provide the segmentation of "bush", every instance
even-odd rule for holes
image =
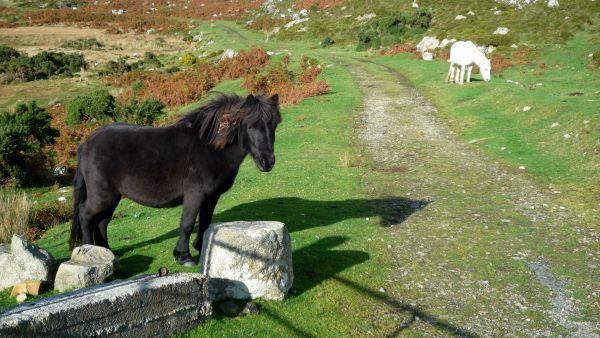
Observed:
[[[108,118],[113,118],[115,115],[115,98],[105,89],[98,89],[86,95],[79,95],[72,99],[67,106],[67,110],[65,120],[66,124],[72,127],[83,122],[96,121]]]
[[[27,230],[26,231],[26,236],[28,240],[35,240],[41,238],[46,231],[60,224],[65,223],[72,219],[73,211],[72,206],[55,200],[54,203],[50,203],[41,207],[32,213],[31,221]]]
[[[321,47],[324,48],[332,45],[336,43],[335,42],[332,38],[329,37],[326,37],[320,44]]]
[[[196,63],[197,59],[195,55],[189,52],[186,52],[181,58],[180,63],[183,65],[191,65]]]
[[[594,68],[599,68],[600,66],[600,49],[592,54],[591,66]]]
[[[144,58],[143,60],[144,64],[150,65],[154,65],[156,67],[160,67],[163,65],[162,64],[158,58],[154,53],[147,51],[144,54]]]
[[[13,235],[24,235],[26,231],[31,215],[32,204],[27,197],[25,193],[19,194],[0,190],[0,243],[10,243],[11,239]]]
[[[121,57],[116,60],[117,61],[111,60],[99,71],[99,76],[104,76],[127,73],[133,70],[133,66],[127,63],[125,58]]]
[[[358,32],[358,50],[366,50],[372,48],[377,49],[384,45],[388,45],[401,42],[403,36],[408,33],[420,33],[425,31],[430,27],[432,19],[432,13],[428,10],[422,9],[418,9],[411,13],[402,13],[394,15],[389,15],[376,19],[371,20],[363,25]]]
[[[6,182],[10,180],[22,181],[26,176],[26,167],[27,161],[36,155],[40,154],[42,149],[45,145],[54,143],[55,139],[59,134],[58,130],[51,127],[51,118],[44,108],[37,106],[35,100],[28,104],[21,103],[17,105],[15,113],[4,112],[0,114],[0,182]]]
[[[87,65],[82,54],[69,54],[53,52],[42,52],[32,57],[18,53],[19,52],[7,46],[0,46],[0,72],[3,76],[0,81],[3,83],[10,83],[16,81],[30,81],[42,79],[46,79],[52,76],[60,75],[71,76]]]
[[[162,110],[165,108],[165,104],[158,100],[150,98],[141,102],[137,99],[133,98],[128,105],[119,106],[117,110],[117,114],[120,120],[130,123],[142,125],[153,125],[154,122],[166,113]]]
[[[63,48],[67,48],[81,50],[94,50],[101,49],[105,46],[95,38],[91,38],[89,39],[80,39],[67,41],[63,43],[60,47]]]

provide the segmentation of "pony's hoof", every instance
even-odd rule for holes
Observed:
[[[192,260],[186,260],[186,261],[179,263],[185,267],[192,267],[196,266],[196,263]]]

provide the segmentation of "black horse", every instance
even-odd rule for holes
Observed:
[[[193,245],[197,250],[201,250],[203,233],[211,223],[214,210],[220,196],[232,186],[241,164],[246,155],[250,153],[260,171],[269,172],[275,164],[274,147],[276,126],[281,122],[277,93],[272,97],[250,95],[245,98],[234,95],[222,95],[187,115],[174,124],[158,128],[136,126],[118,123],[101,128],[89,137],[77,150],[78,164],[74,180],[74,212],[69,244],[71,249],[81,243],[109,247],[107,236],[107,226],[122,196],[144,205],[157,208],[184,205],[180,223],[180,237],[173,253],[179,263],[188,266],[194,265],[189,248],[189,240],[195,221],[199,217],[199,230]]]

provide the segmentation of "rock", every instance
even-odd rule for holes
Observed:
[[[0,265],[3,269],[0,269],[0,290],[13,286],[19,282],[30,280],[40,280],[48,283],[51,279],[51,275],[53,263],[53,258],[51,254],[28,241],[16,235],[12,237],[10,251],[6,245],[0,248]]]
[[[547,4],[547,7],[552,7],[550,8],[559,7],[559,1],[557,0],[549,0]]]
[[[247,303],[246,303],[244,308],[242,312],[244,315],[251,314],[259,314],[260,312],[259,308],[258,307],[255,303],[249,302]]]
[[[291,241],[287,229],[283,223],[266,221],[254,222],[239,221],[211,224],[204,234],[200,261],[201,265],[201,272],[209,277],[209,291],[212,299],[219,300],[228,298],[235,299],[263,298],[269,300],[282,300],[293,284],[293,275]]]
[[[432,61],[433,59],[433,53],[429,52],[423,52],[422,55],[422,59],[428,61]]]
[[[22,294],[19,294],[16,298],[17,303],[21,304],[22,303],[27,299],[27,295],[24,293],[20,293]]]
[[[422,53],[429,50],[432,50],[438,47],[440,43],[438,39],[435,37],[433,37],[426,36],[417,44],[416,49],[421,53]]]
[[[74,249],[71,256],[71,260],[63,263],[59,266],[54,283],[55,290],[62,291],[70,289],[77,289],[103,283],[107,278],[113,274],[118,265],[118,260],[109,249],[92,245],[83,245]]]
[[[208,299],[208,287],[207,278],[197,273],[174,273],[160,278],[155,274],[136,277],[128,280],[122,280],[32,301],[26,304],[0,310],[0,337],[170,337],[177,333],[192,329],[209,319],[212,313],[212,305]]]
[[[41,289],[42,281],[38,280],[30,280],[22,282],[16,284],[13,288],[11,293],[11,297],[14,297],[22,293],[24,293],[35,296],[39,295]]]
[[[449,39],[445,38],[447,39],[443,39],[439,45],[438,48],[443,48],[452,43],[456,42],[456,39],[452,38],[453,39]]]
[[[526,112],[530,110],[531,108],[531,106],[524,106],[522,110],[524,111],[522,112]]]
[[[415,1],[417,0],[413,0],[412,5],[413,8],[419,8],[419,6],[417,2]]]
[[[499,15],[503,12],[500,10],[496,10],[495,12],[494,10],[494,15]]]
[[[377,16],[376,15],[375,13],[369,13],[364,15],[356,17],[356,20],[359,21],[365,21],[373,18]]]
[[[506,35],[509,31],[510,30],[506,27],[499,27],[492,33],[495,35]]]
[[[465,20],[466,18],[466,16],[462,15],[457,15],[455,18],[455,20]]]
[[[467,14],[468,15],[473,16],[476,14],[472,11],[469,11]]]
[[[222,60],[230,59],[236,56],[238,54],[232,49],[229,48],[224,51],[219,60],[219,62],[224,61]]]

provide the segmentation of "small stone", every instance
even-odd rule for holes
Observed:
[[[462,20],[466,19],[466,16],[462,15],[457,15],[455,18],[455,20]]]
[[[382,287],[380,287],[379,292],[384,293],[387,291]]]
[[[499,27],[492,33],[495,35],[505,35],[509,33],[509,29],[506,27]]]
[[[566,139],[572,138],[570,137],[572,136],[568,133],[566,134],[565,134],[562,136]]]
[[[27,295],[24,293],[19,294],[16,298],[16,301],[20,304],[24,302],[27,298]]]
[[[11,297],[14,297],[20,294],[24,293],[35,296],[39,295],[40,289],[41,289],[42,281],[38,280],[29,280],[27,281],[21,282],[16,284],[13,288],[11,293]]]
[[[559,123],[555,122],[551,125],[551,128],[554,128],[559,126]]]
[[[63,196],[62,196],[57,199],[57,200],[62,203],[65,203],[67,200],[67,198]]]
[[[524,107],[523,108],[523,112],[526,112],[530,110],[532,108],[530,106],[526,106]]]
[[[249,314],[259,314],[260,312],[260,310],[256,304],[251,302],[247,302],[249,303],[246,303],[242,313],[246,315]]]

